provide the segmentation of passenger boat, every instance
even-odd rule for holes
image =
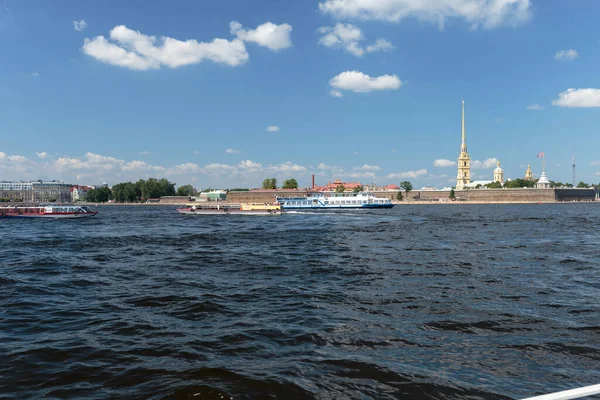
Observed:
[[[0,205],[0,218],[42,218],[65,219],[72,219],[89,217],[94,216],[98,213],[96,210],[86,206],[70,205],[20,205],[16,206]]]
[[[222,215],[226,214],[237,215],[280,215],[282,210],[280,204],[256,204],[252,203],[230,204],[227,203],[223,204],[205,203],[207,204],[196,204],[177,209],[178,213],[189,215]]]
[[[395,205],[392,204],[390,199],[376,197],[371,193],[367,192],[347,193],[323,192],[315,192],[302,197],[277,197],[277,202],[281,205],[284,210],[293,209],[336,209],[391,208]]]

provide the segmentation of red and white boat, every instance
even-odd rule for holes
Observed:
[[[0,205],[0,218],[42,218],[67,219],[84,218],[94,216],[99,212],[87,206],[69,205],[22,205],[14,206]]]

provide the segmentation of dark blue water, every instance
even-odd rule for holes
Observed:
[[[600,204],[398,206],[391,210],[318,214],[295,213],[278,217],[219,216],[180,216],[170,207],[102,207],[97,218],[72,221],[0,220],[0,398],[164,399],[252,399],[257,398],[306,399],[474,399],[517,398],[600,382]]]

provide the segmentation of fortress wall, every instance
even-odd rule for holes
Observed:
[[[526,189],[520,188],[518,189],[485,189],[462,191],[459,192],[461,198],[465,198],[469,201],[477,201],[484,202],[488,201],[493,202],[497,201],[500,202],[555,202],[555,191],[552,189],[540,189],[528,188]]]
[[[554,189],[487,189],[455,190],[455,196],[458,201],[489,202],[551,202],[555,201],[555,193]],[[415,190],[408,193],[408,198],[403,201],[446,201],[449,197],[451,191],[431,191]],[[377,197],[386,197],[396,201],[397,192],[376,192]]]
[[[517,189],[484,189],[456,190],[455,194],[457,201],[488,202],[543,202],[566,201],[594,201],[595,191],[591,189],[553,189],[519,188]],[[286,190],[266,191],[232,192],[228,193],[227,201],[236,203],[243,202],[270,203],[275,200],[275,195],[285,197],[304,196],[309,192],[305,190]],[[404,201],[427,201],[436,202],[448,200],[450,191],[412,190]],[[398,191],[375,191],[375,197],[386,198],[396,201]]]
[[[595,190],[593,189],[564,188],[566,189],[555,189],[556,193],[556,197],[557,201],[593,201],[595,198]]]

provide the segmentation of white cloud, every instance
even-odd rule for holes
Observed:
[[[7,160],[8,160],[12,162],[19,163],[27,162],[29,161],[26,157],[18,155],[17,155],[6,156]]]
[[[229,148],[225,150],[225,153],[232,154],[238,154],[242,152],[239,150],[237,150]]]
[[[472,169],[486,169],[495,168],[497,164],[497,158],[489,158],[483,161],[475,160],[471,161],[471,165]]]
[[[332,15],[336,18],[341,19],[382,20],[384,21],[398,22],[406,18],[412,17],[422,21],[434,23],[443,29],[445,20],[451,18],[461,19],[468,23],[471,28],[476,28],[480,26],[487,29],[492,29],[504,25],[518,26],[528,20],[531,15],[531,0],[429,0],[425,1],[405,0],[382,0],[378,1],[360,0],[325,0],[318,5],[321,12]]]
[[[554,55],[554,59],[557,61],[571,61],[577,58],[578,58],[579,55],[577,51],[573,49],[569,49],[567,50],[563,50],[559,51]]]
[[[418,178],[424,176],[428,173],[426,169],[420,169],[422,170],[411,171],[396,173],[391,173],[386,176],[390,179],[399,178],[405,179],[406,178]]]
[[[181,164],[177,165],[169,171],[171,175],[172,174],[194,173],[202,172],[202,168],[198,165],[194,163],[183,163],[185,164]],[[209,167],[209,165],[208,164],[205,168]]]
[[[559,94],[557,99],[552,102],[553,105],[561,107],[578,107],[583,108],[600,107],[600,89],[590,88],[579,89],[569,88],[569,89]]]
[[[381,168],[379,166],[373,165],[365,164],[362,166],[352,168],[355,170],[374,171],[379,171]]]
[[[110,41],[103,36],[98,36],[92,39],[86,38],[82,49],[84,53],[102,62],[135,70],[159,69],[163,66],[174,68],[200,63],[205,60],[210,60],[216,63],[232,66],[238,66],[247,61],[249,57],[244,44],[240,39],[229,40],[216,38],[211,42],[200,42],[191,39],[184,41],[162,36],[158,39],[130,29],[123,25],[114,27],[110,32]]]
[[[148,155],[152,153],[149,151],[141,151],[140,150],[139,155]]]
[[[533,110],[535,111],[544,110],[544,106],[543,108],[541,105],[534,103],[527,106],[527,110]]]
[[[45,159],[49,157],[49,154],[45,152],[36,152],[37,157],[41,159]]]
[[[134,161],[124,163],[120,168],[124,171],[139,171],[149,169],[152,167],[147,163],[143,161],[133,160]]]
[[[32,72],[31,75],[35,77],[39,77],[41,75],[37,72]]]
[[[343,95],[341,91],[336,89],[332,89],[330,92],[330,95],[334,97],[340,98],[344,96]]]
[[[20,179],[27,174],[32,173],[36,171],[35,162],[32,161],[23,156],[19,155],[8,155],[4,152],[0,152],[0,171],[2,171],[2,175],[3,179],[10,179],[13,177]]]
[[[254,169],[261,168],[262,166],[262,164],[248,160],[244,160],[239,163],[239,167],[241,168],[248,169]]]
[[[368,53],[381,51],[385,51],[393,49],[394,47],[391,42],[381,38],[378,38],[375,43],[366,47],[366,50]]]
[[[362,57],[366,53],[389,50],[394,47],[389,41],[380,38],[373,44],[363,47],[358,43],[365,40],[361,29],[351,24],[346,24],[338,23],[333,27],[322,27],[317,31],[323,35],[319,41],[320,44],[329,48],[342,49],[358,57]]]
[[[600,166],[600,161],[593,161],[589,164],[592,166]]]
[[[237,171],[237,169],[235,166],[231,166],[226,164],[225,164],[214,163],[206,165],[203,169],[204,171],[208,173],[220,175],[218,174],[229,174],[233,173]]]
[[[282,164],[276,165],[269,165],[268,169],[269,171],[278,172],[304,172],[307,170],[306,167],[300,165],[294,164],[293,163],[288,161]]]
[[[237,36],[238,39],[247,42],[253,42],[274,51],[278,51],[292,46],[290,35],[292,30],[292,26],[286,23],[279,25],[268,22],[258,26],[256,29],[244,29],[240,23],[233,20],[230,24],[230,29],[232,34]]]
[[[377,77],[371,77],[359,71],[345,71],[331,79],[329,83],[334,88],[340,90],[349,90],[358,93],[363,93],[378,90],[392,90],[399,89],[402,85],[402,83],[396,75],[384,75]]]
[[[281,164],[270,164],[266,166],[258,162],[250,160],[243,160],[236,164],[230,164],[210,163],[203,166],[192,162],[175,164],[171,166],[153,165],[141,160],[125,160],[114,157],[89,152],[80,157],[67,156],[54,159],[45,152],[39,152],[37,161],[32,161],[21,155],[9,155],[0,151],[0,169],[3,179],[21,180],[58,179],[68,183],[89,184],[96,184],[100,182],[108,182],[112,184],[120,182],[135,181],[141,178],[146,179],[150,177],[174,179],[180,184],[186,184],[201,178],[205,185],[216,187],[258,187],[266,174],[280,179],[289,178],[291,174],[298,179],[303,177],[308,169],[304,166],[289,161]]]
[[[87,22],[83,19],[79,21],[73,21],[73,25],[75,30],[78,31],[83,31],[87,26]]]
[[[454,161],[449,160],[445,159],[436,159],[433,163],[434,166],[437,167],[443,167],[441,168],[451,167],[456,165],[456,162]]]
[[[396,149],[392,149],[391,151],[392,153],[396,153],[398,151]]]
[[[273,126],[268,126],[267,129],[268,132],[276,132],[280,131],[280,127],[279,126],[271,125]]]
[[[323,163],[320,163],[317,167],[317,169],[322,170],[329,170],[333,168],[333,167],[330,166]]]
[[[595,172],[596,177],[597,176],[600,176],[600,172]]]

